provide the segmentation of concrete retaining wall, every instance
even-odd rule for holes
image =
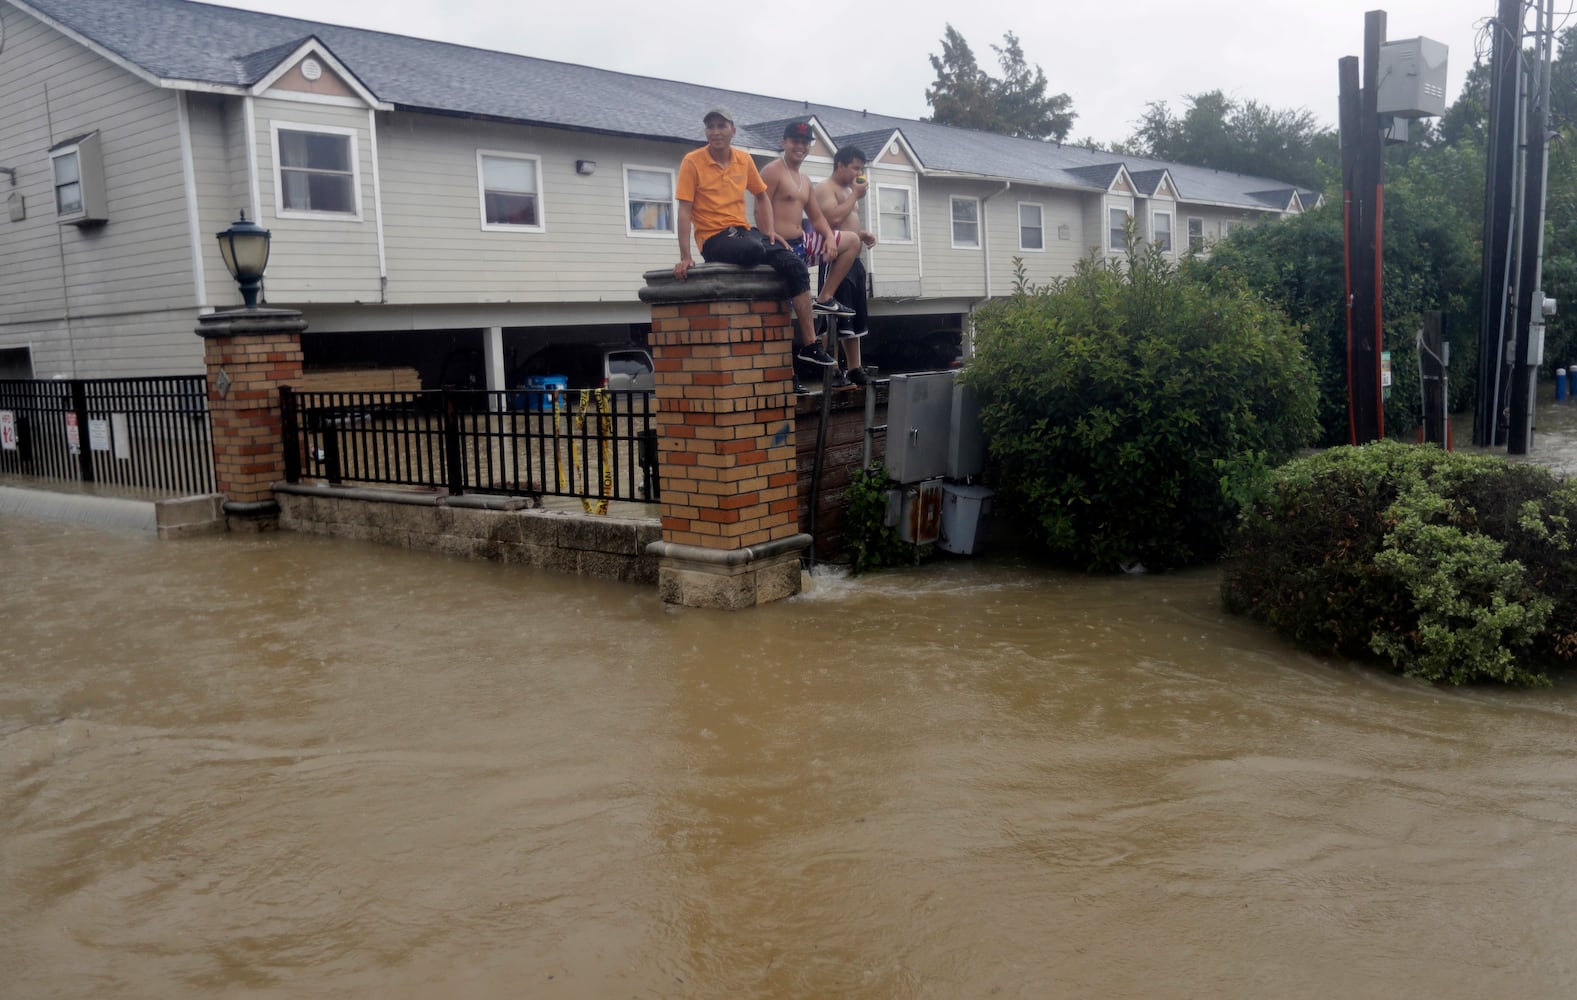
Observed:
[[[567,512],[527,509],[524,500],[466,496],[455,498],[382,490],[282,485],[276,486],[280,528],[381,543],[419,550],[533,566],[568,574],[656,586],[659,559],[646,553],[646,545],[661,538],[659,519],[584,515]]]

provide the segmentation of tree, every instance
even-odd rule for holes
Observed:
[[[999,80],[980,68],[970,45],[949,23],[942,39],[942,54],[928,56],[938,79],[926,92],[926,100],[934,111],[928,121],[1025,138],[1064,140],[1077,116],[1071,109],[1071,99],[1066,93],[1046,96],[1047,80],[1040,66],[1029,67],[1018,38],[1010,31],[1004,35],[1004,46],[994,46],[1003,75]]]
[[[992,46],[998,57],[1003,74],[995,83],[997,102],[997,114],[1001,127],[993,130],[1018,137],[1042,139],[1051,138],[1060,141],[1066,137],[1076,116],[1071,110],[1071,98],[1065,93],[1046,97],[1047,81],[1043,71],[1037,64],[1031,72],[1017,37],[1010,31],[1004,35],[1004,46]]]
[[[1165,102],[1151,102],[1125,147],[1134,153],[1164,160],[1284,181],[1306,188],[1322,190],[1338,175],[1339,148],[1335,132],[1321,129],[1312,113],[1306,110],[1276,110],[1254,101],[1238,102],[1217,90],[1186,97],[1187,109],[1180,117],[1173,114]]]

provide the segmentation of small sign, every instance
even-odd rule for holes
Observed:
[[[1391,352],[1387,351],[1381,352],[1381,366],[1380,379],[1382,388],[1387,389],[1392,388],[1392,359]]]
[[[75,455],[79,454],[81,449],[77,416],[73,411],[64,415],[67,444],[70,454]]]
[[[114,458],[121,460],[130,460],[128,415],[121,413],[111,414],[111,433],[114,449]]]
[[[0,450],[15,451],[19,449],[15,417],[14,411],[0,411]]]
[[[91,451],[108,452],[110,448],[110,440],[109,421],[103,418],[91,418],[89,422],[89,438]]]

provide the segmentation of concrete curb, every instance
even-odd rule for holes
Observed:
[[[47,520],[153,532],[158,531],[156,507],[154,502],[69,493],[53,492],[0,486],[0,515],[18,515]]]

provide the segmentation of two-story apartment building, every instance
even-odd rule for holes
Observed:
[[[1015,256],[1035,282],[1066,273],[1089,252],[1121,252],[1127,220],[1169,254],[1207,245],[1233,226],[1298,212],[1316,196],[1267,180],[825,106],[178,0],[0,0],[0,188],[9,210],[0,217],[0,377],[100,376],[200,372],[201,346],[192,332],[199,314],[240,304],[213,237],[243,213],[273,232],[264,300],[305,313],[307,364],[359,360],[419,366],[425,384],[474,380],[503,388],[517,362],[551,340],[638,340],[648,317],[636,294],[645,272],[676,260],[674,182],[678,159],[701,142],[701,111],[725,103],[739,120],[736,144],[766,161],[777,153],[782,121],[810,117],[818,134],[807,171],[825,177],[835,150],[854,144],[870,158],[866,224],[880,239],[868,253],[874,331],[960,327],[978,303],[1011,290]]]

